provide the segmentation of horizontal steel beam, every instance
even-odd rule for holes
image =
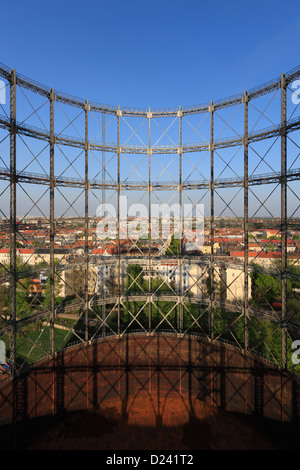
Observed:
[[[119,109],[124,116],[130,116],[148,118],[149,109],[129,107],[121,107],[105,104],[101,104],[94,102],[89,102],[90,110],[96,112],[115,115]],[[46,86],[22,75],[17,72],[16,79],[17,85],[38,94],[50,98],[51,87]],[[264,95],[272,92],[280,88],[281,84],[281,76],[249,90],[248,93],[249,101]],[[75,107],[84,109],[86,103],[85,99],[75,97],[55,90],[54,94],[55,101]],[[222,109],[237,105],[243,102],[244,92],[227,98],[216,100],[214,103],[215,110]],[[182,115],[191,115],[209,112],[209,103],[186,106],[181,106]],[[177,117],[179,108],[168,108],[150,109],[153,118],[168,117]],[[290,83],[300,77],[300,68],[299,66],[285,74],[287,83]],[[0,64],[0,77],[9,80],[11,70],[4,64]]]

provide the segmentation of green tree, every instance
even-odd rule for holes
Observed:
[[[31,279],[29,278],[24,278],[26,279],[22,279],[17,283],[16,292],[16,313],[17,317],[24,316],[24,314],[28,315],[32,309],[31,307],[29,294],[30,292]]]
[[[59,295],[61,288],[61,282],[59,276],[55,273],[54,280],[54,294],[55,304],[57,304],[61,303],[62,299]],[[47,280],[45,284],[45,296],[43,301],[43,305],[47,308],[50,308],[51,301],[50,290],[50,276],[48,272],[47,274]]]
[[[179,239],[175,239],[174,235],[172,235],[170,244],[165,253],[166,256],[178,256],[180,252],[180,248],[181,240]]]
[[[141,292],[145,291],[145,288],[143,275],[143,271],[142,267],[138,264],[130,264],[127,269],[127,275],[125,283],[125,288],[127,292],[127,293],[134,292]]]

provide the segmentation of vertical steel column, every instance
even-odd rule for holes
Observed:
[[[12,70],[10,78],[10,354],[11,370],[14,377],[16,370],[16,285],[17,281],[16,262],[16,236],[17,232],[16,215],[16,186],[17,182],[16,173],[16,71]]]
[[[182,217],[182,116],[181,105],[178,112],[179,124],[179,205],[180,209],[179,220],[180,239],[179,252],[179,271],[180,269],[179,275],[180,281],[179,279],[180,284],[179,291],[179,331],[182,335],[183,327],[183,313],[182,298],[183,294],[182,283],[182,238],[183,234]]]
[[[117,318],[118,326],[118,335],[120,335],[121,309],[120,303],[121,293],[121,265],[120,244],[120,193],[121,189],[120,176],[120,155],[121,151],[120,142],[120,118],[122,115],[122,111],[120,110],[120,106],[118,106],[117,115],[117,241],[118,263],[118,320]]]
[[[89,150],[88,129],[88,113],[90,109],[89,107],[88,100],[86,100],[85,107],[85,341],[87,342],[89,338],[88,331],[88,324],[89,302],[89,293],[88,289],[89,287],[88,283],[89,273],[89,257],[88,248],[89,226],[89,190],[88,167]]]
[[[12,69],[10,79],[10,353],[11,373],[13,378],[15,379],[17,371],[16,356],[16,337],[17,327],[16,318],[17,314],[16,295],[17,284],[16,243],[17,232],[16,209],[16,200],[17,192],[16,187],[17,183],[16,170],[16,88],[16,71]],[[17,380],[13,380],[12,400],[13,406],[13,438],[14,448],[17,449],[17,441],[18,435],[17,430],[18,408],[18,389]]]
[[[282,299],[282,313],[281,317],[282,323],[282,368],[287,368],[287,330],[285,324],[287,317],[287,180],[286,176],[287,168],[287,134],[286,130],[287,112],[286,85],[286,78],[283,73],[281,76],[281,277]]]
[[[149,315],[148,328],[150,334],[152,327],[152,301],[151,294],[152,290],[151,279],[151,270],[152,266],[151,253],[151,189],[152,191],[151,184],[151,127],[151,123],[152,113],[149,107],[148,117],[149,125],[149,131],[148,154],[148,210],[148,264],[149,276],[148,295]]]
[[[50,348],[50,354],[54,356],[54,330],[55,308],[55,275],[54,252],[55,223],[54,214],[54,190],[55,186],[54,171],[54,147],[55,143],[54,130],[54,105],[55,99],[53,87],[50,92],[50,288]]]
[[[102,181],[104,184],[106,176],[105,173],[105,167],[106,157],[105,152],[106,132],[106,116],[104,112],[102,114],[102,146],[103,144],[102,153]],[[105,204],[105,188],[103,183],[102,190],[102,205]]]
[[[248,220],[249,215],[248,206],[248,95],[246,91],[244,91],[243,104],[244,102],[244,135],[243,139],[244,153],[244,348],[245,352],[248,350],[249,344],[248,319],[249,309],[249,300],[248,263],[248,253],[249,249],[248,238],[249,225]]]
[[[106,139],[106,116],[104,112],[102,112],[102,146],[103,144],[102,153],[102,196],[101,200],[103,208],[104,210],[105,204],[105,186],[106,172],[105,168],[106,162],[105,145]],[[102,306],[102,336],[106,336],[106,327],[104,322],[106,321],[106,306],[105,301]],[[105,297],[105,290],[103,290],[103,297]]]
[[[210,338],[212,342],[214,338],[214,298],[215,294],[214,289],[214,228],[215,230],[214,223],[214,106],[212,100],[210,105],[209,110],[211,118],[211,130],[210,143],[211,169],[210,191],[211,197],[211,205],[210,228],[211,244],[210,267]]]

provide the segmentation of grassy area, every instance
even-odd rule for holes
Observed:
[[[27,364],[31,364],[47,356],[50,351],[50,328],[48,327],[34,331],[28,331],[25,337],[22,335],[17,335],[16,350],[17,362],[19,367],[25,360]],[[71,332],[55,328],[54,333],[54,346],[55,350],[61,349],[66,346],[68,342],[76,341],[76,339]],[[8,338],[0,338],[5,341],[8,347]],[[7,350],[5,355],[9,356],[9,350]],[[37,345],[31,343],[35,341]]]
[[[32,363],[44,357],[49,353],[50,349],[50,328],[46,326],[43,330],[39,331],[29,331],[25,339],[23,336],[17,339],[17,349],[16,353],[19,363],[19,359],[24,360],[29,363]],[[76,341],[72,333],[67,331],[55,328],[54,333],[54,349],[57,350],[65,347],[67,343],[71,341]],[[36,342],[38,346],[33,345],[31,342],[32,341]],[[29,357],[26,360],[26,356],[30,353]]]

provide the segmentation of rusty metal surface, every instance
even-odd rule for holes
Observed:
[[[13,382],[3,384],[0,390],[1,424],[5,425],[13,421],[13,403],[11,399],[13,390],[17,397],[17,414],[19,423],[49,417],[56,418],[72,413],[85,412],[105,414],[110,408],[118,417],[118,433],[131,425],[136,429],[141,427],[152,428],[158,424],[169,429],[185,426],[193,418],[207,422],[215,446],[229,445],[227,438],[219,436],[220,442],[216,442],[217,430],[219,419],[225,425],[234,424],[238,418],[234,414],[254,416],[280,423],[299,423],[299,384],[291,376],[284,374],[269,364],[244,355],[237,348],[201,341],[194,337],[182,338],[171,335],[136,336],[132,335],[118,339],[114,337],[62,352],[53,360],[43,361]],[[255,435],[250,424],[247,433]],[[244,423],[238,426],[249,426]]]

